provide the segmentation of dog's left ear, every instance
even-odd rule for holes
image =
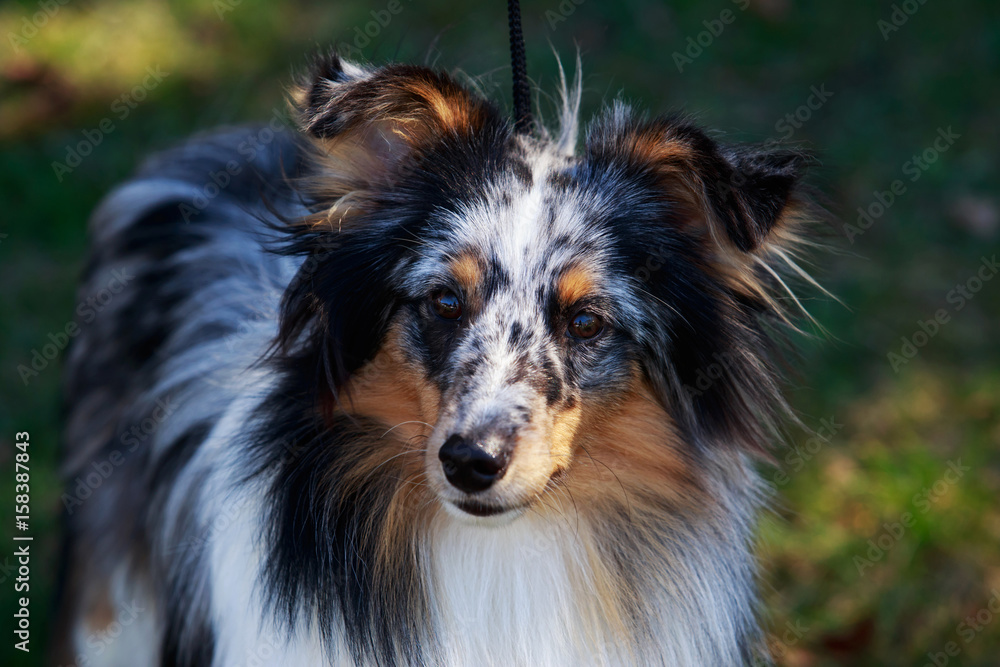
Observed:
[[[654,177],[662,195],[678,210],[678,222],[688,233],[709,233],[724,245],[730,245],[744,253],[756,252],[763,245],[788,204],[806,163],[805,157],[792,151],[759,147],[728,147],[715,142],[696,126],[669,119],[633,122],[619,115],[609,127],[600,128],[590,140],[588,148],[592,153],[625,160],[630,168],[640,170]]]
[[[785,209],[803,170],[806,158],[794,152],[750,147],[716,149],[715,155],[707,151],[695,160],[704,160],[699,165],[707,198],[717,219],[721,222],[730,240],[743,252],[754,252],[764,243]]]
[[[332,55],[318,59],[306,79],[292,94],[298,112],[300,129],[315,142],[322,171],[324,195],[329,197],[390,187],[437,142],[473,138],[489,122],[496,120],[496,115],[489,103],[475,96],[448,76],[424,67],[392,65],[374,69],[361,68]]]

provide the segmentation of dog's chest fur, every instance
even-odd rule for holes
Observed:
[[[602,536],[573,517],[524,516],[504,526],[475,527],[440,513],[418,546],[419,577],[426,583],[428,614],[417,621],[422,630],[415,646],[400,647],[396,659],[403,664],[447,665],[456,667],[503,666],[735,665],[743,663],[752,633],[752,566],[739,547],[747,537],[736,528],[727,547],[703,535],[686,544],[660,544],[658,551],[641,552],[646,561],[620,564],[634,576],[633,606],[617,604],[608,582],[600,580],[610,552],[635,546],[627,526]],[[325,646],[317,626],[302,624],[292,635],[264,620],[269,616],[259,595],[245,584],[254,579],[267,553],[260,545],[260,507],[252,500],[231,498],[228,510],[219,508],[227,517],[226,525],[212,537],[212,612],[219,635],[215,664],[221,666],[318,664],[329,658],[332,664],[355,664],[347,636],[335,626],[333,641]]]

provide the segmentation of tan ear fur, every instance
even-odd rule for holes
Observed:
[[[304,189],[320,201],[331,202],[330,209],[319,219],[340,223],[352,208],[363,209],[373,193],[394,188],[408,171],[418,167],[421,157],[438,142],[465,137],[480,130],[491,112],[488,103],[478,98],[446,75],[426,68],[404,65],[390,65],[374,71],[363,70],[342,62],[335,56],[317,65],[307,82],[291,93],[297,108],[300,128],[313,141],[313,160],[317,172]]]

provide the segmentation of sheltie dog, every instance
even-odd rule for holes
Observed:
[[[292,95],[298,128],[256,127],[218,131],[156,156],[101,204],[91,220],[92,246],[80,296],[119,286],[92,322],[82,322],[65,368],[66,551],[61,600],[62,664],[143,666],[338,665],[512,666],[645,665],[721,667],[768,660],[755,608],[754,518],[767,496],[755,469],[786,413],[775,356],[789,322],[784,274],[797,273],[809,208],[797,182],[807,160],[793,150],[723,144],[680,117],[647,118],[616,102],[597,116],[577,147],[579,84],[563,85],[559,129],[519,132],[496,106],[448,74],[408,65],[366,67],[323,56]]]

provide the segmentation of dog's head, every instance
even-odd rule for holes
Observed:
[[[364,69],[330,58],[322,62],[296,96],[302,127],[314,153],[313,169],[303,186],[315,213],[294,227],[294,249],[310,256],[286,296],[281,335],[286,345],[320,349],[324,370],[310,369],[336,409],[378,420],[388,433],[378,441],[401,443],[424,456],[414,467],[448,509],[459,516],[513,515],[596,459],[616,472],[615,482],[654,486],[667,469],[675,471],[705,447],[762,447],[771,415],[781,403],[768,354],[769,328],[781,313],[769,291],[779,279],[773,265],[790,260],[797,210],[793,192],[803,160],[792,152],[720,145],[694,126],[678,119],[642,119],[617,104],[592,123],[582,151],[573,152],[573,136],[517,135],[499,110],[445,75],[409,65]],[[389,444],[366,454],[371,472],[395,455]]]

